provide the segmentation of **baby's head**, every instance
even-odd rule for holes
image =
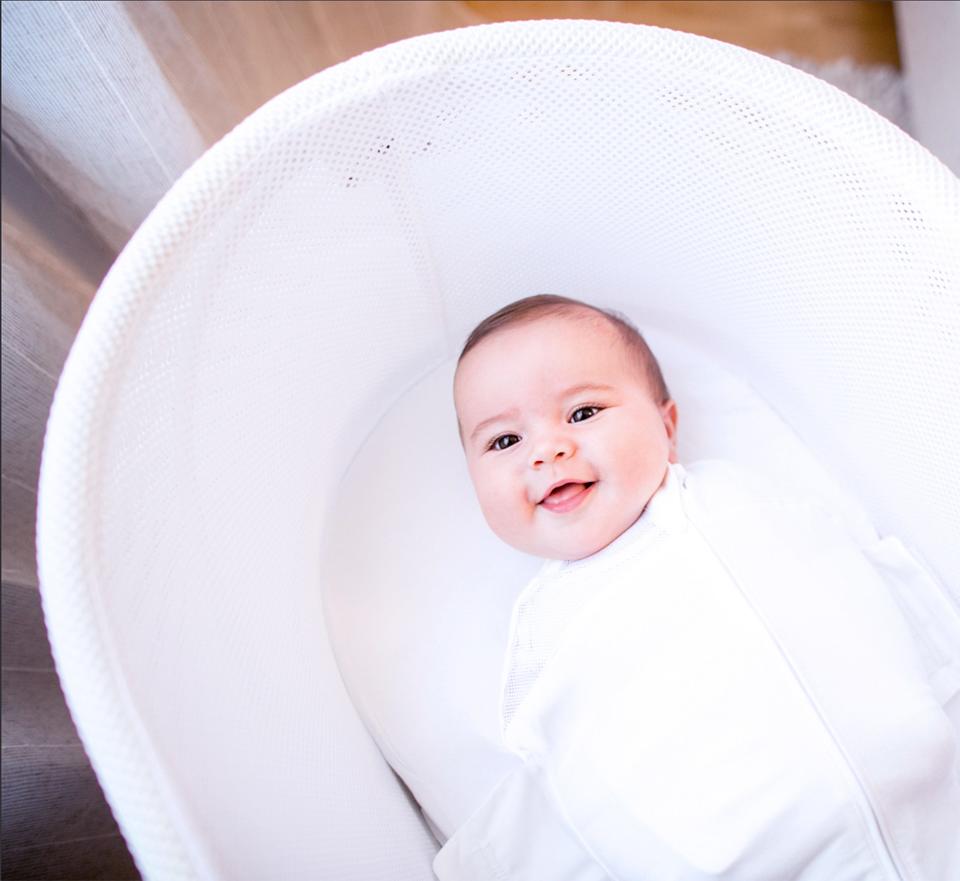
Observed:
[[[575,561],[601,550],[635,522],[666,477],[668,462],[675,462],[677,412],[655,358],[636,329],[619,316],[562,296],[540,295],[513,302],[481,322],[468,338],[460,357],[454,381],[454,398],[467,464],[484,516],[495,533],[512,547],[542,557]]]

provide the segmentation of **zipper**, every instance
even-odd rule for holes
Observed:
[[[907,881],[908,876],[903,870],[888,843],[879,814],[867,789],[851,761],[804,684],[778,643],[777,648],[792,672],[795,679],[834,745],[848,774],[853,779],[867,813],[869,831],[875,845],[874,850],[878,851],[885,868],[890,877],[899,881]]]
[[[856,791],[860,794],[861,811],[866,814],[868,832],[874,843],[874,850],[880,858],[886,874],[897,881],[908,881],[908,876],[903,870],[888,843],[888,836],[885,832],[880,816],[865,784],[838,738],[789,657],[773,634],[767,623],[744,595],[745,600],[763,625],[780,655],[829,738],[841,760],[841,764],[854,782]]]
[[[855,783],[855,790],[860,794],[861,812],[866,814],[868,832],[885,873],[892,881],[911,881],[899,863],[888,843],[879,814],[862,779],[789,656],[780,643],[766,619],[760,612],[743,589],[732,569],[713,545],[693,518],[688,517],[688,521],[714,557],[721,565],[747,606],[761,624],[829,738],[841,760],[841,764]]]
[[[860,794],[861,812],[866,814],[868,831],[886,874],[897,881],[909,881],[907,876],[888,843],[888,836],[884,830],[882,821],[868,790],[856,768],[791,660],[774,635],[764,619],[740,589],[741,596],[762,623],[767,633],[823,728],[832,742],[844,768],[855,784],[854,789]]]

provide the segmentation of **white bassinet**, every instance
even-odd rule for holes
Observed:
[[[330,576],[320,549],[339,523],[341,481],[386,413],[403,410],[406,394],[456,354],[472,324],[502,304],[535,292],[561,293],[623,310],[644,326],[671,334],[749,384],[868,513],[877,530],[898,534],[959,598],[960,563],[960,185],[946,169],[900,131],[834,88],[774,61],[711,40],[640,26],[568,21],[494,25],[421,37],[377,50],[317,75],[270,102],[197,162],[157,207],[116,262],[89,311],[61,379],[49,424],[40,484],[39,561],[45,614],[64,691],[95,769],[143,874],[153,879],[429,879],[436,843],[350,703],[327,637],[322,596]],[[403,431],[388,446],[409,450],[410,475],[368,474],[421,493],[431,471],[430,432]],[[436,536],[438,547],[458,526],[448,511],[419,522],[395,518],[396,529]],[[354,543],[376,557],[376,533]]]

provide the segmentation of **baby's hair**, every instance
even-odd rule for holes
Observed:
[[[549,294],[538,294],[515,301],[503,307],[479,323],[469,335],[459,356],[458,365],[470,350],[486,337],[510,325],[531,321],[541,317],[572,314],[579,310],[586,309],[601,316],[616,328],[627,348],[636,358],[658,403],[666,403],[671,397],[657,360],[637,328],[622,314],[567,297]]]

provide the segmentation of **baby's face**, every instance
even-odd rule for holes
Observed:
[[[455,378],[454,395],[469,471],[488,524],[500,538],[521,551],[546,558],[577,560],[601,550],[635,522],[665,478],[668,463],[675,460],[676,408],[674,402],[656,403],[644,377],[613,325],[588,313],[589,317],[553,316],[507,327],[485,338],[462,359]]]

